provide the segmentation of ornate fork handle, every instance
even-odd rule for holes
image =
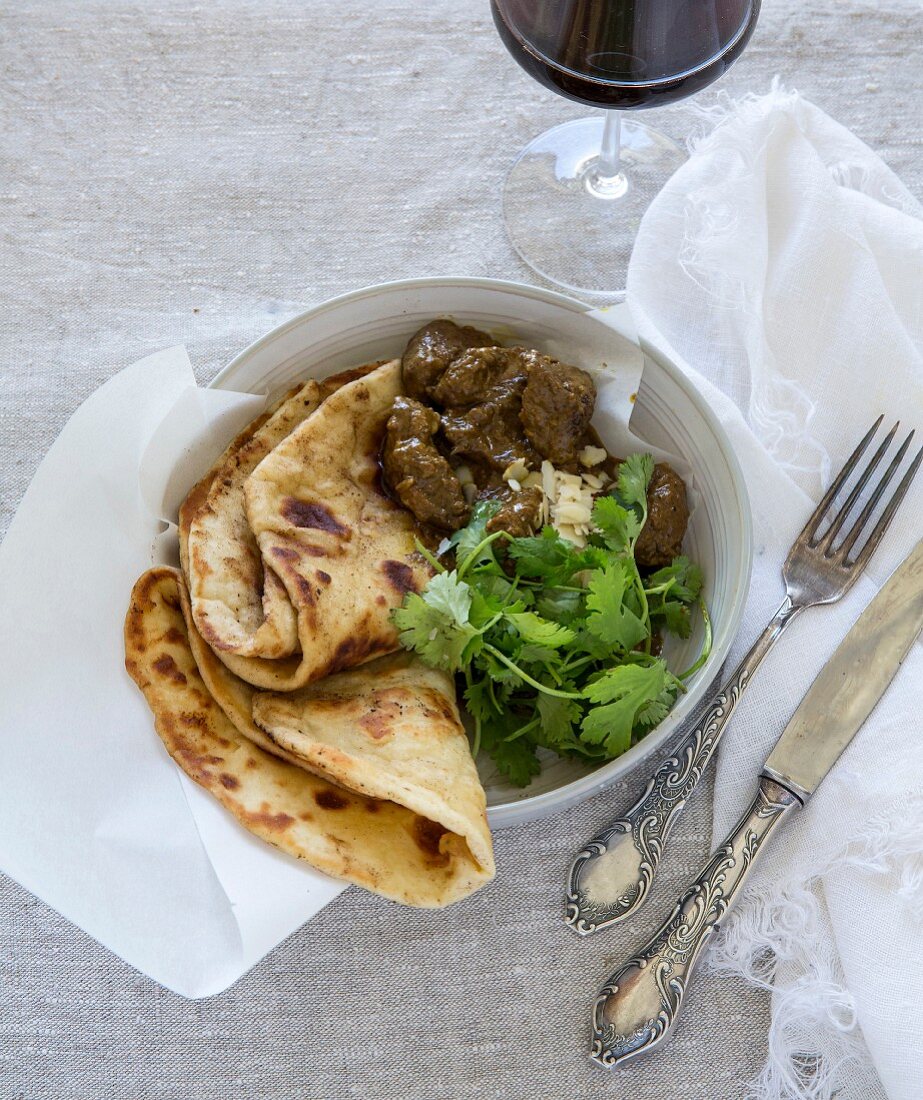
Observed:
[[[611,1068],[660,1044],[669,1034],[677,1017],[693,971],[703,947],[735,899],[768,835],[788,812],[802,804],[786,787],[765,776],[761,776],[758,794],[725,843],[716,850],[691,887],[684,894],[670,916],[643,949],[612,976],[601,991],[594,1007],[591,1057],[601,1065]]]
[[[686,802],[700,780],[752,675],[790,622],[802,608],[787,597],[769,624],[713,699],[700,722],[683,739],[674,753],[660,765],[640,799],[628,812],[589,842],[573,861],[568,878],[565,920],[581,935],[587,935],[624,919],[640,906],[647,895],[661,859],[665,843]]]

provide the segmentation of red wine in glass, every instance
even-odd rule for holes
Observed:
[[[511,242],[528,264],[551,281],[589,295],[617,296],[637,225],[654,194],[686,157],[672,141],[639,122],[622,122],[619,112],[665,105],[694,94],[723,75],[743,51],[756,25],[761,0],[490,0],[499,35],[514,58],[535,80],[568,99],[608,109],[605,117],[568,122],[534,139],[512,168],[504,193],[504,213]]]
[[[558,4],[533,0],[492,0],[493,16],[506,48],[530,75],[561,95],[590,105],[623,110],[663,105],[696,93],[722,75],[742,52],[756,24],[760,0],[561,0]]]

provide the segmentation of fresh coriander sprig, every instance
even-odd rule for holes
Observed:
[[[620,755],[665,717],[687,679],[706,661],[711,644],[711,625],[701,596],[702,572],[684,556],[648,576],[641,574],[634,557],[636,542],[648,518],[647,492],[655,463],[650,455],[634,455],[621,463],[613,494],[598,498],[592,511],[593,531],[585,547],[579,548],[548,526],[535,536],[516,538],[486,529],[500,505],[490,500],[476,503],[469,524],[450,538],[456,568],[450,569],[422,545],[417,547],[436,572],[422,593],[409,595],[392,616],[403,644],[431,666],[463,676],[465,702],[474,724],[473,751],[487,753],[507,780],[525,786],[540,769],[537,748],[598,760]],[[692,629],[692,608],[701,607],[706,641],[699,659],[678,677],[654,651],[654,640],[662,631],[688,638]]]

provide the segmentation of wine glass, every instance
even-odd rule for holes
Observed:
[[[667,104],[695,93],[720,77],[741,54],[756,24],[761,0],[491,0],[494,22],[507,49],[530,75],[563,97],[606,109],[605,115],[566,122],[536,137],[522,152],[508,174],[503,195],[504,220],[511,243],[524,261],[545,279],[573,292],[615,300],[622,295],[630,250],[642,216],[657,191],[686,158],[683,150],[666,136],[636,120],[623,119],[622,113]]]

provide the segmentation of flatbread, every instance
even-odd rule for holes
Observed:
[[[203,638],[196,627],[192,614],[191,601],[185,584],[177,583],[181,611],[185,621],[188,643],[200,675],[209,694],[237,730],[262,749],[290,762],[303,766],[298,760],[279,747],[252,721],[252,702],[257,689],[231,672],[218,657],[215,651]]]
[[[430,815],[467,838],[468,846],[482,865],[493,867],[491,840],[486,823],[485,798],[455,704],[455,687],[449,676],[429,668],[405,652],[397,652],[289,694],[262,693],[232,674],[199,635],[191,620],[188,597],[180,584],[179,593],[192,652],[206,688],[238,731],[267,752],[356,792],[399,802],[429,819]],[[324,746],[334,746],[342,755],[332,759]],[[255,699],[264,729],[253,720]]]
[[[184,568],[191,599],[193,616],[198,630],[214,649],[245,657],[280,658],[294,654],[298,648],[297,616],[280,579],[272,568],[264,569],[259,549],[246,519],[243,482],[268,453],[319,406],[324,396],[318,381],[310,380],[290,391],[274,409],[258,418],[239,434],[188,496],[180,511],[181,538],[185,553]]]
[[[249,831],[322,871],[408,905],[439,908],[468,895],[492,878],[494,867],[486,826],[468,825],[478,856],[468,844],[468,833],[455,833],[450,825],[396,803],[351,791],[265,752],[236,729],[209,692],[195,662],[182,609],[182,576],[177,570],[161,567],[145,573],[134,587],[125,626],[126,668],[145,696],[154,715],[156,729],[170,755],[188,776],[216,797]]]
[[[336,391],[260,463],[245,483],[247,517],[265,562],[279,574],[297,614],[299,640],[303,656],[299,669],[287,673],[284,683],[269,684],[249,673],[244,677],[259,686],[291,690],[398,649],[398,634],[390,620],[391,609],[400,606],[407,592],[421,590],[432,574],[427,561],[415,550],[416,523],[411,514],[388,497],[381,484],[379,458],[386,421],[401,386],[401,362],[395,359]]]
[[[312,380],[293,388],[238,435],[211,469],[192,489],[180,510],[179,541],[181,565],[191,592],[197,628],[232,674],[265,689],[288,690],[304,683],[295,611],[277,573],[263,561],[244,511],[243,485],[247,476],[266,454],[327,397],[341,387],[379,368],[381,360],[316,381]],[[248,646],[238,647],[227,632],[244,631],[237,609],[244,605],[252,629],[262,619]],[[270,656],[274,636],[281,641],[277,657]],[[260,648],[266,648],[265,656],[257,655]],[[202,598],[197,604],[194,592]],[[190,548],[191,535],[195,552]]]
[[[485,797],[457,709],[453,680],[445,673],[429,668],[403,650],[291,693],[258,693],[252,703],[253,721],[280,747],[318,774],[353,791],[396,802],[448,830],[439,846],[446,851],[462,837],[480,866],[493,868],[492,845],[486,819]]]

